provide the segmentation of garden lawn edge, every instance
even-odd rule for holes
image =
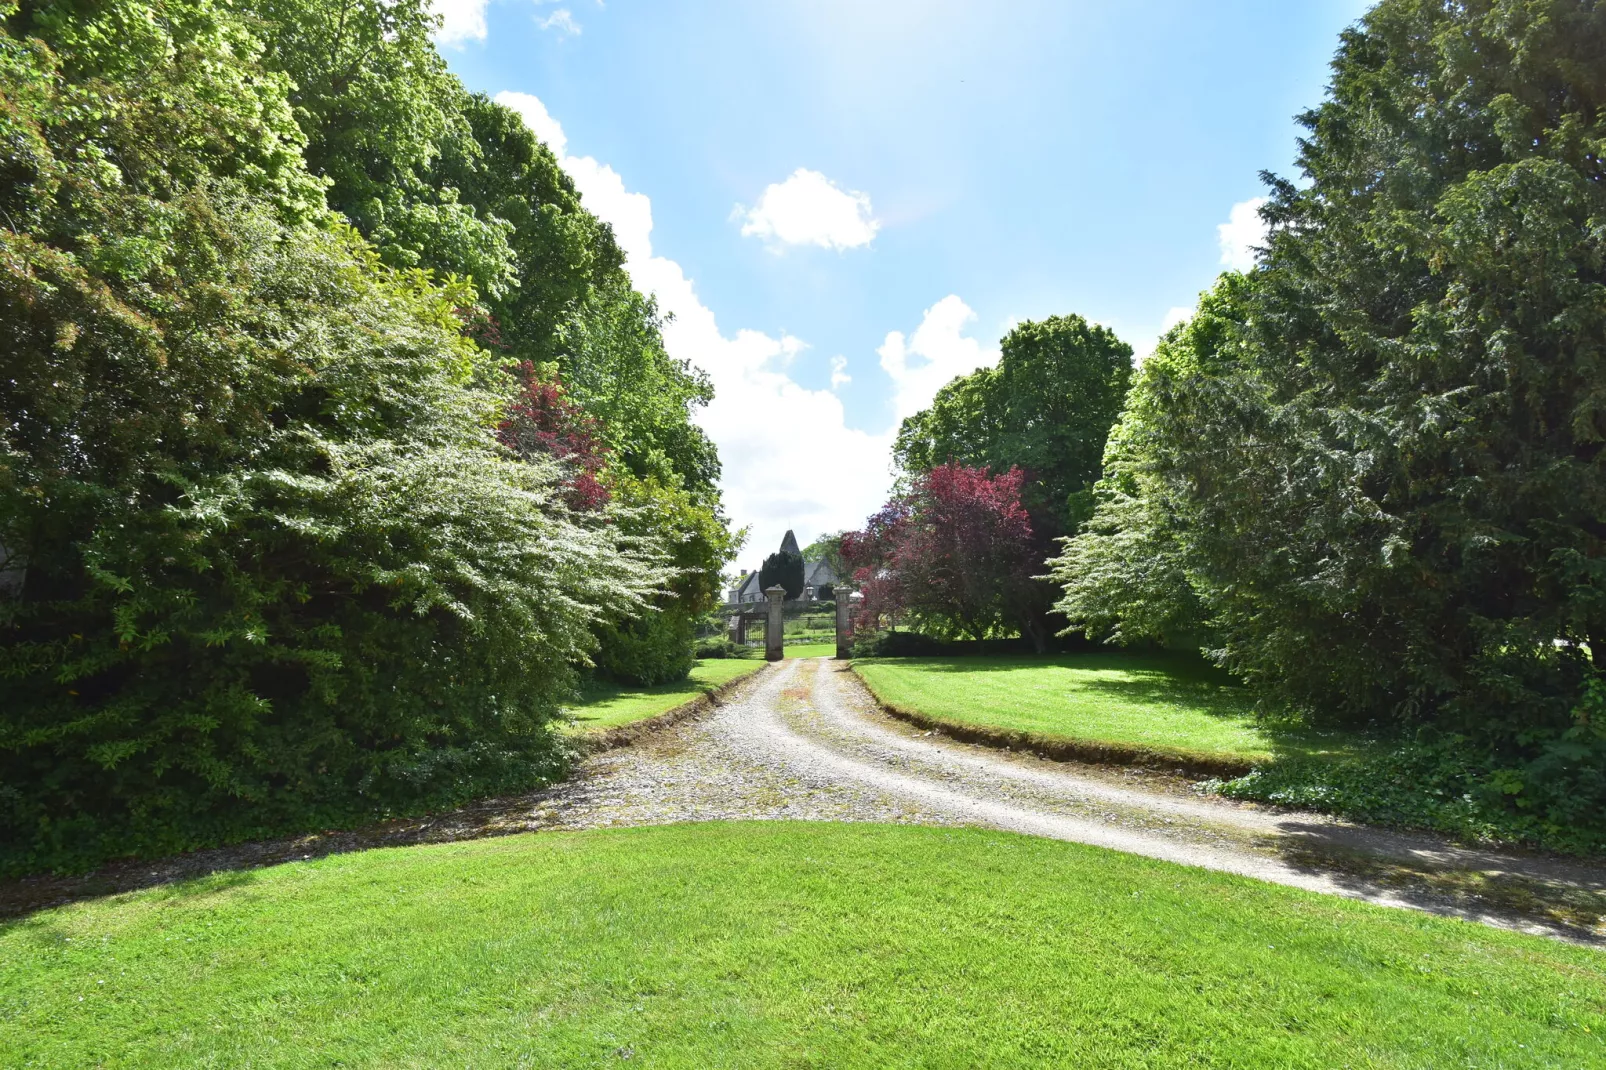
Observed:
[[[647,736],[705,713],[721,705],[737,689],[753,682],[771,666],[768,662],[760,664],[753,670],[716,686],[710,690],[674,708],[641,720],[607,728],[585,729],[575,733],[572,737],[582,753],[590,754],[630,746]]]
[[[1251,772],[1257,764],[1248,760],[1182,749],[1161,748],[1083,739],[953,721],[886,701],[862,674],[854,671],[855,676],[886,715],[917,727],[937,732],[956,741],[981,745],[1003,750],[1027,752],[1049,760],[1104,765],[1126,765],[1181,773],[1194,778],[1235,778]]]

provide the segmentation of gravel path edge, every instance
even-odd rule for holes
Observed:
[[[582,755],[589,755],[632,745],[653,734],[706,713],[724,704],[739,690],[752,684],[772,668],[767,662],[751,672],[716,686],[693,699],[671,709],[644,719],[605,729],[578,732],[572,737]]]

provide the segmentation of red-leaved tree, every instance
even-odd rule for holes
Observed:
[[[515,402],[509,406],[498,431],[500,442],[524,458],[543,456],[557,460],[567,473],[565,498],[571,508],[582,511],[596,511],[609,502],[610,494],[598,477],[609,458],[596,421],[569,399],[557,378],[542,379],[533,363],[525,361],[516,370],[522,384]]]
[[[922,473],[912,487],[871,517],[864,530],[844,537],[843,556],[853,566],[864,597],[861,623],[871,627],[884,617],[902,618],[925,631],[942,636],[980,638],[1018,632],[1030,638],[1039,650],[1046,645],[1048,630],[1044,619],[1051,591],[1034,576],[1042,571],[1044,553],[1020,497],[1025,474],[1017,467],[994,476],[985,469],[949,463]]]

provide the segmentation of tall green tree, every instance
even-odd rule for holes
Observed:
[[[290,102],[306,136],[307,169],[328,182],[328,205],[351,220],[393,267],[423,267],[471,277],[482,294],[503,296],[518,283],[518,267],[512,246],[513,223],[463,199],[460,188],[435,178],[443,152],[451,148],[457,157],[477,155],[470,118],[464,112],[467,94],[447,68],[430,38],[436,22],[427,0],[261,0],[251,8],[266,46],[263,64],[291,78]]]
[[[759,584],[761,590],[768,590],[771,586],[779,585],[784,588],[786,599],[796,599],[802,595],[805,584],[804,560],[801,554],[783,549],[766,557],[761,566]]]
[[[610,228],[585,209],[571,181],[517,114],[479,94],[469,94],[446,69],[429,38],[436,22],[426,0],[269,0],[255,9],[270,46],[264,61],[290,75],[311,169],[328,180],[330,205],[347,216],[391,264],[472,278],[483,306],[473,333],[497,354],[540,370],[595,420],[623,500],[670,498],[624,524],[636,536],[674,548],[675,568],[663,577],[664,592],[648,616],[603,627],[600,665],[635,682],[658,682],[689,670],[693,606],[706,606],[734,549],[720,506],[718,454],[692,415],[713,396],[706,374],[665,352],[656,306],[634,290]],[[662,652],[661,664],[651,665],[647,650]]]
[[[1177,451],[1204,448],[1204,442],[1190,442],[1176,423],[1178,384],[1211,381],[1221,349],[1245,317],[1243,301],[1252,283],[1242,275],[1226,274],[1202,298],[1191,320],[1169,331],[1136,374],[1122,412],[1106,443],[1102,477],[1094,487],[1095,511],[1079,533],[1065,540],[1062,555],[1047,562],[1049,574],[1064,590],[1055,609],[1067,619],[1071,631],[1121,644],[1147,642],[1185,649],[1214,644],[1210,610],[1201,595],[1191,548],[1192,488],[1177,479]]]
[[[266,0],[253,8],[269,47],[262,61],[289,76],[310,170],[329,181],[329,205],[349,218],[391,264],[472,278],[488,313],[486,342],[515,361],[557,365],[568,393],[601,423],[608,445],[634,475],[678,483],[711,495],[719,475],[718,456],[689,415],[713,396],[706,375],[664,352],[657,308],[633,289],[610,228],[585,209],[571,181],[517,113],[478,94],[469,94],[446,68],[430,39],[436,21],[426,0]]]
[[[899,466],[911,473],[925,472],[950,462],[1002,472],[1017,466],[1026,472],[1024,498],[1042,535],[1057,535],[1072,531],[1092,512],[1091,487],[1098,478],[1106,437],[1119,412],[1130,383],[1132,350],[1106,328],[1092,324],[1074,314],[1019,324],[1002,339],[999,365],[958,378],[941,389],[929,408],[904,420],[893,448]]]
[[[1272,178],[1267,253],[1207,338],[1185,334],[1150,386],[1147,466],[1182,537],[1186,571],[1216,627],[1222,659],[1273,698],[1325,719],[1405,725],[1461,740],[1510,804],[1564,824],[1602,820],[1606,798],[1606,387],[1606,8],[1586,0],[1384,0],[1341,38],[1328,100],[1302,117],[1301,184]]]
[[[387,266],[370,245],[320,205],[319,183],[304,169],[285,76],[258,65],[264,52],[248,26],[212,0],[0,5],[0,88],[10,181],[0,187],[0,320],[7,338],[0,381],[0,534],[11,578],[0,595],[0,870],[82,865],[116,854],[167,850],[459,799],[551,777],[563,758],[547,726],[568,696],[600,622],[641,611],[664,566],[650,545],[568,511],[556,464],[513,459],[493,439],[510,386],[502,362],[467,339],[459,313],[477,299],[470,287]]]

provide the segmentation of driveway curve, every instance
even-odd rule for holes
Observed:
[[[446,841],[545,829],[574,829],[709,820],[835,820],[981,826],[1083,843],[1390,906],[1414,909],[1606,947],[1606,866],[1551,856],[1466,849],[1433,837],[1356,825],[1318,814],[1277,809],[1205,795],[1187,780],[1136,769],[1053,761],[956,741],[886,716],[855,675],[840,663],[821,658],[768,665],[731,691],[705,714],[652,731],[632,745],[590,755],[568,781],[533,794],[489,800],[448,813],[374,826],[201,851],[161,861],[118,863],[87,877],[40,877],[0,883],[0,917],[22,914],[61,902],[235,869],[372,847]]]
[[[885,716],[855,674],[823,657],[770,665],[702,719],[678,724],[629,748],[590,758],[576,781],[541,795],[524,827],[577,827],[743,818],[895,821],[989,827],[1104,847],[1394,907],[1411,908],[1585,942],[1606,944],[1606,867],[1562,858],[1468,849],[1428,836],[1354,825],[1322,814],[1281,810],[1201,794],[1186,781],[1145,772],[1066,763],[954,741]]]

